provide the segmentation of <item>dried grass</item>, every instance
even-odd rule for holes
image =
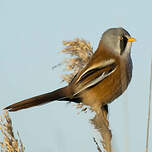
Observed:
[[[0,128],[1,134],[3,138],[3,141],[0,142],[1,152],[24,152],[24,147],[19,135],[19,133],[17,133],[17,137],[18,135],[17,139],[14,135],[12,124],[11,118],[10,117],[7,111],[5,111],[0,118]]]
[[[68,84],[78,72],[81,69],[88,63],[90,59],[93,54],[93,50],[89,42],[88,42],[84,40],[82,40],[78,38],[77,38],[72,41],[63,41],[63,45],[66,47],[60,52],[65,53],[70,55],[70,58],[65,59],[63,63],[65,66],[65,70],[70,71],[71,71],[71,73],[62,75],[63,80],[67,82]]]
[[[151,107],[152,93],[152,58],[151,61],[151,67],[150,78],[150,82],[149,95],[148,111],[147,124],[146,137],[146,145],[145,152],[148,152],[149,145],[149,141],[150,129],[150,121],[151,111]]]

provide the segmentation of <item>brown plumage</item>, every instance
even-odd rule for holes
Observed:
[[[24,100],[11,105],[5,108],[6,109],[8,109],[10,111],[16,111],[18,110],[27,108],[40,105],[48,103],[48,102],[60,99],[64,97],[66,93],[67,87],[63,87],[65,88],[61,88],[52,92],[44,94],[37,96],[27,99]]]
[[[130,37],[128,32],[122,28],[114,28],[106,31],[103,35],[100,41],[99,46],[87,65],[75,76],[69,85],[65,87],[46,94],[27,99],[17,103],[11,105],[5,108],[11,111],[15,111],[47,103],[56,100],[60,101],[65,100],[75,102],[82,102],[87,105],[91,106],[93,110],[97,111],[103,106],[111,102],[125,91],[131,79],[132,73],[132,63],[130,55],[131,43],[136,40]]]

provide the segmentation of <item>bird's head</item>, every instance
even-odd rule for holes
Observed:
[[[103,33],[100,43],[99,47],[102,46],[105,50],[110,51],[115,54],[119,56],[125,56],[129,54],[130,54],[131,46],[132,46],[132,42],[136,41],[136,39],[130,36],[130,35],[125,29],[121,28],[113,28],[109,29]]]

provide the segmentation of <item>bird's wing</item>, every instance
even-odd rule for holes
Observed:
[[[92,64],[94,65],[90,66],[84,71],[81,74],[77,79],[75,82],[75,87],[76,89],[74,90],[77,90],[74,95],[76,95],[83,91],[84,90],[92,87],[99,83],[114,72],[116,69],[116,63],[114,59],[110,59],[108,60],[103,61],[96,63],[98,64]]]

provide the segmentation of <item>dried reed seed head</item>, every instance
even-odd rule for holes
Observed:
[[[24,150],[23,145],[21,140],[20,139],[18,143],[18,139],[15,139],[13,131],[12,122],[9,116],[8,112],[5,112],[0,118],[0,129],[3,136],[3,140],[4,141],[0,142],[1,151],[10,152],[24,152]]]
[[[74,56],[74,58],[66,59],[64,62],[66,68],[65,69],[69,71],[74,71],[70,74],[66,74],[62,76],[64,81],[68,82],[69,83],[77,72],[85,66],[88,62],[93,54],[93,51],[91,46],[90,43],[84,40],[82,40],[78,38],[74,39],[76,40],[70,41],[63,41],[63,43],[66,47],[62,50],[60,51],[67,54],[71,54],[69,55]]]
[[[67,53],[71,52],[72,54],[76,54],[76,55],[83,52],[88,53],[86,52],[90,53],[91,52],[92,54],[92,49],[90,43],[89,43],[84,40],[76,39],[73,41],[63,41],[63,44],[67,47],[61,51],[63,52],[67,52]],[[77,50],[82,50],[79,52],[77,52]]]
[[[62,79],[68,83],[70,83],[72,79],[74,76],[73,72],[72,74],[66,74],[62,75]]]

